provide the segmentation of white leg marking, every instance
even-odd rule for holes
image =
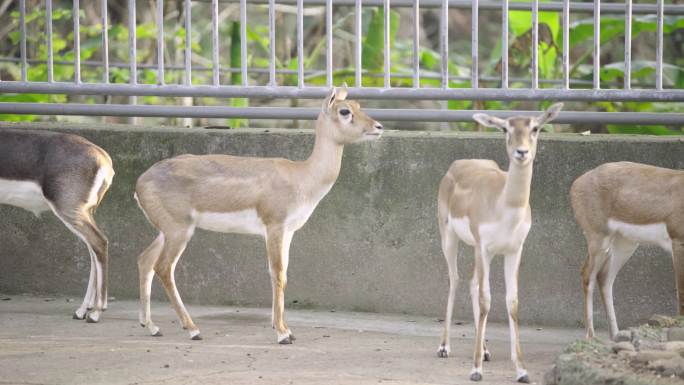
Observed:
[[[610,337],[614,338],[618,331],[618,326],[613,301],[613,294],[612,290],[615,279],[618,273],[634,252],[638,246],[638,244],[620,236],[616,236],[612,244],[609,259],[602,269],[607,269],[605,277],[605,281],[601,289],[609,322],[610,332]]]

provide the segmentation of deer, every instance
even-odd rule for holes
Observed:
[[[458,279],[457,261],[459,241],[464,242],[474,248],[475,264],[470,286],[470,290],[476,335],[472,370],[470,374],[470,381],[481,381],[483,360],[490,360],[491,356],[484,343],[485,329],[491,302],[489,275],[491,261],[495,255],[504,255],[506,298],[510,335],[511,358],[516,368],[516,378],[518,382],[529,383],[529,376],[523,365],[518,330],[518,275],[523,245],[531,226],[531,210],[529,202],[533,167],[539,133],[543,125],[555,119],[562,108],[562,103],[557,103],[537,117],[519,116],[503,119],[482,113],[473,114],[473,119],[481,125],[502,130],[506,139],[506,150],[509,161],[508,171],[501,170],[495,161],[482,159],[464,159],[454,161],[441,181],[438,192],[438,219],[442,250],[448,265],[449,289],[442,339],[437,353],[439,357],[448,357],[450,353],[450,328]]]
[[[640,244],[655,244],[671,254],[674,266],[679,314],[684,316],[684,171],[630,162],[604,163],[577,178],[571,186],[570,196],[575,218],[581,228],[587,244],[587,257],[581,271],[584,296],[584,317],[587,340],[595,337],[593,321],[593,293],[597,282],[608,319],[610,339],[614,339],[619,331],[613,302],[613,284],[618,273]]]
[[[107,305],[108,271],[108,239],[98,227],[94,217],[95,212],[112,183],[114,172],[110,155],[100,147],[77,135],[44,131],[36,131],[8,128],[0,128],[0,203],[22,208],[40,217],[43,212],[50,211],[73,233],[86,244],[90,257],[90,272],[86,292],[82,303],[74,313],[72,318],[92,323],[98,322]]]
[[[141,303],[140,322],[154,336],[161,336],[160,328],[151,321],[150,300],[152,279],[155,274],[160,280],[173,307],[192,340],[202,340],[199,328],[193,322],[182,301],[174,280],[174,268],[196,228],[217,232],[251,234],[260,236],[265,240],[272,292],[271,322],[279,344],[290,344],[296,339],[284,320],[284,291],[286,287],[290,245],[294,232],[304,226],[320,201],[331,189],[340,172],[344,145],[378,139],[383,131],[383,126],[368,116],[356,101],[346,100],[348,92],[346,85],[341,88],[334,88],[324,100],[315,124],[315,141],[312,152],[306,160],[296,161],[280,158],[243,157],[219,154],[205,155],[182,155],[158,162],[140,176],[136,185],[135,199],[151,224],[159,231],[158,236],[138,258]]]

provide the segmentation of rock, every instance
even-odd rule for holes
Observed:
[[[673,326],[677,324],[678,324],[677,320],[671,317],[663,315],[653,315],[648,321],[648,325],[656,327],[660,327],[664,328]]]
[[[674,375],[680,377],[684,377],[684,358],[680,357],[676,357],[678,358],[656,360],[650,363],[649,363],[648,367],[659,372],[664,376],[670,376]]]
[[[670,351],[648,350],[642,350],[635,355],[632,359],[632,363],[637,363],[646,364],[658,360],[667,360],[677,358],[681,358],[677,352]]]
[[[684,341],[684,327],[672,327],[674,328],[669,328],[667,331],[667,340],[670,341]]]
[[[617,352],[617,356],[619,359],[623,359],[630,360],[634,357],[635,357],[637,353],[634,351],[624,350]]]
[[[618,353],[625,350],[628,351],[635,351],[635,349],[633,345],[629,342],[624,341],[622,342],[618,342],[612,345],[612,351],[617,354]]]
[[[684,341],[671,341],[663,344],[663,349],[669,351],[673,351],[678,353],[683,356],[684,356]]]
[[[631,342],[632,338],[632,334],[630,330],[620,330],[616,335],[614,339],[615,342]]]

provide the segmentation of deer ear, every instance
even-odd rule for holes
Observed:
[[[490,127],[497,128],[501,129],[503,132],[507,132],[507,124],[506,120],[496,117],[492,116],[482,113],[477,113],[473,115],[473,119],[480,124],[486,127]]]
[[[540,115],[536,118],[538,122],[539,126],[541,126],[552,121],[552,120],[556,118],[563,107],[563,103],[556,103],[549,107],[544,113]]]
[[[337,88],[336,100],[346,100],[348,92],[348,90],[346,82],[344,82],[342,86],[339,88]]]
[[[337,88],[333,87],[330,93],[324,100],[322,106],[322,111],[328,113],[333,105],[337,98]]]

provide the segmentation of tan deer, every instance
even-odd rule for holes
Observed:
[[[571,200],[576,220],[582,229],[588,245],[588,255],[582,270],[585,305],[586,338],[594,338],[593,315],[593,290],[597,281],[610,325],[610,337],[614,338],[619,330],[614,309],[612,287],[618,273],[634,252],[640,243],[655,244],[672,254],[676,279],[679,315],[684,315],[684,171],[676,170],[629,162],[605,163],[575,179],[570,190]]]
[[[150,298],[152,278],[155,272],[160,279],[173,306],[192,339],[201,339],[198,327],[194,324],[182,302],[174,281],[174,269],[181,254],[196,228],[220,232],[256,234],[265,238],[272,288],[272,325],[276,330],[278,344],[290,344],[295,339],[284,319],[284,290],[286,285],[290,243],[295,231],[304,225],[320,201],[332,187],[339,175],[344,145],[379,138],[382,132],[382,126],[363,112],[356,101],[346,101],[347,91],[346,87],[334,89],[325,100],[315,125],[315,144],[310,157],[302,162],[276,158],[258,158],[223,155],[183,155],[158,162],[139,177],[136,187],[136,199],[149,220],[160,232],[157,238],[139,257],[141,310],[140,321],[155,336],[160,335],[159,328],[152,322],[150,312]]]
[[[522,363],[518,330],[518,272],[523,244],[531,225],[531,212],[529,201],[534,158],[536,153],[538,135],[542,126],[555,118],[562,107],[560,103],[552,106],[539,117],[514,117],[503,119],[479,113],[472,117],[481,125],[502,129],[506,136],[506,149],[509,160],[509,172],[502,171],[494,161],[477,159],[457,160],[450,167],[440,184],[438,196],[438,217],[442,249],[448,265],[449,277],[449,291],[442,340],[438,350],[438,356],[447,358],[450,352],[449,335],[458,276],[457,266],[458,244],[460,240],[474,248],[475,266],[470,286],[476,334],[474,362],[470,377],[471,381],[480,381],[482,377],[482,362],[490,356],[484,344],[485,329],[491,301],[489,278],[490,263],[495,255],[502,254],[505,259],[506,300],[511,340],[511,358],[516,368],[517,382],[528,383],[529,377]]]
[[[91,260],[89,280],[83,302],[73,315],[73,319],[84,319],[88,322],[98,322],[107,305],[108,240],[98,227],[93,215],[111,184],[114,174],[111,158],[104,150],[80,136],[43,131],[35,131],[2,128],[0,132],[0,203],[20,207],[32,212],[37,216],[44,211],[51,211],[63,222],[65,226],[87,245]]]

